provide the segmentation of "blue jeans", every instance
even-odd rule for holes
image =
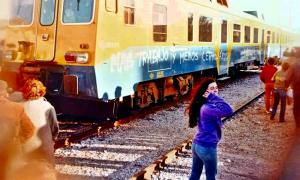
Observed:
[[[192,155],[193,159],[192,166],[192,170],[191,175],[189,179],[192,180],[199,180],[202,173],[203,168],[203,164],[205,168],[206,179],[209,180],[215,180],[215,177],[217,173],[217,149],[212,147],[204,147],[198,144],[194,144],[193,142],[192,147]]]
[[[280,116],[279,121],[282,122],[284,121],[285,112],[286,108],[286,91],[283,89],[275,89],[274,92],[275,100],[274,98],[274,103],[272,109],[271,115],[271,119],[273,119],[276,113],[278,105],[279,105],[279,100],[281,103]]]

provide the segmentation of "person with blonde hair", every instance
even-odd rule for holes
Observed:
[[[272,81],[274,81],[274,98],[275,96],[273,107],[272,105],[272,109],[270,117],[271,121],[272,119],[273,121],[276,114],[277,108],[280,101],[280,115],[279,122],[284,122],[285,120],[286,102],[287,96],[286,73],[287,69],[288,71],[289,65],[287,62],[283,62],[281,66],[281,70],[277,71],[272,78]]]
[[[42,160],[46,161],[54,167],[54,141],[58,134],[58,124],[55,109],[44,97],[46,93],[46,88],[43,83],[36,79],[28,79],[25,83],[22,89],[24,101],[23,103],[25,110],[37,128],[34,133],[34,135],[24,146],[24,150],[28,155],[29,159]]]
[[[6,179],[10,171],[12,171],[16,164],[16,163],[20,163],[22,156],[22,145],[28,141],[31,136],[32,138],[35,127],[28,116],[25,112],[23,107],[19,104],[8,100],[8,91],[7,93],[8,86],[6,82],[0,79],[0,160],[1,164],[0,167],[0,179]]]

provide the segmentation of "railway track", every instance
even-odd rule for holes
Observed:
[[[73,121],[75,120],[69,120],[71,121],[65,119],[59,122],[60,126],[60,132],[59,136],[55,142],[54,148],[56,149],[69,146],[73,143],[76,143],[88,138],[100,135],[103,132],[111,128],[115,128],[123,124],[125,124],[136,119],[145,117],[150,114],[154,113],[163,109],[167,109],[171,107],[175,107],[179,105],[178,104],[188,100],[189,96],[185,96],[181,98],[171,101],[167,101],[162,104],[152,106],[140,110],[136,110],[131,112],[130,116],[119,119],[115,121],[109,121],[103,122],[103,121],[99,123],[95,120],[90,120],[87,122],[83,123],[79,120]],[[224,81],[218,81],[219,87],[225,86],[228,80]]]
[[[192,142],[192,138],[188,138],[176,146],[168,152],[157,159],[147,167],[140,171],[130,178],[132,180],[151,179],[152,175],[155,173],[159,173],[159,171],[172,162],[177,155],[182,152],[186,149],[190,149],[191,147]],[[254,98],[248,100],[238,107],[234,109],[234,112],[232,116],[222,119],[223,124],[224,123],[228,123],[232,118],[234,116],[246,108],[254,101],[261,97],[264,93],[265,92],[261,92],[257,94],[253,97]]]
[[[55,150],[56,162],[56,168],[63,179],[83,178],[129,179],[134,175],[139,172],[160,157],[184,142],[187,139],[192,137],[195,129],[187,128],[187,119],[184,115],[184,110],[188,102],[188,97],[184,98],[178,98],[177,102],[175,101],[164,102],[158,106],[153,106],[149,108],[142,109],[127,118],[120,119],[113,124],[112,128],[105,129],[102,124],[95,123],[91,126],[95,127],[94,132],[94,136],[81,141],[78,139],[74,139],[74,144],[70,138],[68,140],[70,147],[66,148],[59,148]],[[235,109],[241,106],[241,103],[247,101],[264,89],[259,83],[260,81],[257,74],[252,74],[243,78],[233,79],[223,82],[218,82],[220,89],[220,95]],[[67,138],[67,136],[61,136],[62,141]],[[100,126],[99,135],[96,128]],[[254,88],[253,84],[258,84]],[[125,123],[126,119],[128,119],[128,123]]]
[[[154,113],[163,109],[167,109],[171,107],[176,107],[181,102],[177,101],[181,99],[176,99],[178,100],[171,101],[167,101],[160,105],[146,108],[139,110],[132,111],[131,115],[127,117],[121,118],[115,121],[110,121],[98,123],[93,121],[84,123],[80,122],[80,120],[75,121],[71,121],[65,120],[59,122],[60,126],[60,133],[58,138],[55,142],[55,146],[54,144],[55,149],[66,147],[70,146],[72,143],[76,143],[81,141],[85,139],[100,135],[102,133],[106,130],[113,128],[115,128],[122,125],[140,118],[146,117],[148,115]],[[180,100],[183,101],[184,99]]]

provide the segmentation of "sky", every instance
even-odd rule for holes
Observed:
[[[0,0],[0,19],[4,19],[8,18],[9,13],[8,12],[9,8],[8,6],[8,2],[11,0]]]
[[[269,22],[274,25],[287,27],[287,28],[295,30],[299,32],[300,32],[300,0],[227,0],[230,7],[239,10],[243,11],[244,10],[256,10],[259,12],[264,14],[265,20]],[[12,0],[0,0],[0,19],[4,19],[8,17],[8,10],[9,8],[7,4]]]
[[[300,0],[227,0],[230,7],[234,9],[237,9],[242,11],[247,10],[256,10],[260,13],[263,13],[266,21],[274,25],[278,26],[282,26],[291,30],[295,31],[300,32],[300,20],[299,22],[300,14]]]

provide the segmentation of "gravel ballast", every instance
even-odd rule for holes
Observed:
[[[159,111],[145,117],[106,131],[100,135],[83,141],[64,148],[57,149],[55,153],[56,159],[56,168],[60,174],[58,179],[128,179],[142,169],[180,143],[188,138],[192,138],[196,130],[188,128],[187,116],[183,114],[187,103],[181,103],[178,106]],[[265,172],[277,172],[279,168],[266,168],[274,165],[269,159],[275,160],[278,159],[278,167],[283,163],[280,157],[279,159],[277,152],[284,151],[288,148],[292,139],[293,122],[291,117],[290,108],[287,109],[287,122],[280,124],[275,121],[271,123],[263,109],[263,101],[262,99],[257,102],[258,104],[246,110],[225,125],[223,138],[219,146],[219,177],[222,179],[230,179],[236,177],[244,177],[239,174],[240,170],[234,167],[244,168],[250,174],[245,177],[267,177]],[[263,86],[259,80],[258,74],[247,76],[229,83],[220,89],[220,95],[235,108],[236,108],[263,90]],[[187,179],[190,173],[191,159],[189,151],[182,154],[185,163],[179,165],[181,174],[171,174],[172,179]],[[170,179],[170,177],[166,176],[159,179]],[[238,156],[240,152],[244,152],[247,154]],[[263,166],[268,170],[264,171]],[[252,163],[256,160],[256,164]]]

